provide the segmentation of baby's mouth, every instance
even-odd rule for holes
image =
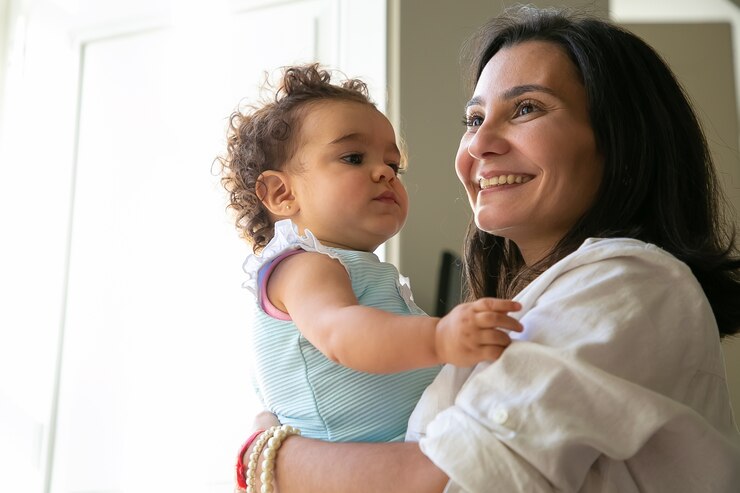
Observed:
[[[507,175],[502,175],[489,178],[481,178],[479,181],[480,190],[506,185],[521,184],[528,182],[533,178],[529,175],[515,174],[509,174]]]
[[[388,191],[387,191],[374,198],[376,199],[373,200],[376,200],[387,203],[394,203],[398,204],[398,200],[395,193]]]

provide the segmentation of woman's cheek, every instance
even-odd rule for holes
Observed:
[[[472,158],[468,152],[466,143],[462,140],[456,156],[455,165],[456,173],[461,183],[462,183],[467,189],[470,181],[470,172],[472,164]]]

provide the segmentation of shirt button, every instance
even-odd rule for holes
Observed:
[[[499,408],[494,411],[494,412],[492,417],[495,423],[501,425],[505,424],[508,419],[509,416],[507,411],[503,408]]]

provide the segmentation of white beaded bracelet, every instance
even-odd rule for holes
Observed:
[[[245,481],[246,483],[246,489],[247,493],[255,493],[255,477],[257,465],[257,462],[261,453],[268,441],[279,427],[280,426],[273,426],[260,434],[256,441],[252,452],[249,458]]]
[[[278,450],[284,441],[288,436],[301,434],[300,430],[289,425],[280,425],[267,440],[267,445],[263,453],[262,471],[260,475],[260,479],[262,484],[261,489],[261,493],[272,493],[274,490],[274,476],[275,462]]]

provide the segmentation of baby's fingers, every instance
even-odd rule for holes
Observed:
[[[478,327],[485,328],[496,328],[509,330],[517,332],[521,332],[523,328],[522,324],[516,319],[498,311],[480,311],[475,314],[475,322]]]
[[[521,304],[515,301],[488,297],[489,298],[481,298],[473,302],[472,305],[475,311],[487,311],[510,312],[520,311],[521,307]]]
[[[478,344],[481,346],[498,346],[502,348],[507,346],[511,343],[511,339],[508,334],[504,331],[496,329],[485,329],[479,331],[478,338]]]
[[[504,346],[490,345],[488,346],[484,346],[480,348],[479,356],[481,361],[487,361],[491,362],[495,361],[500,358],[506,348]]]

